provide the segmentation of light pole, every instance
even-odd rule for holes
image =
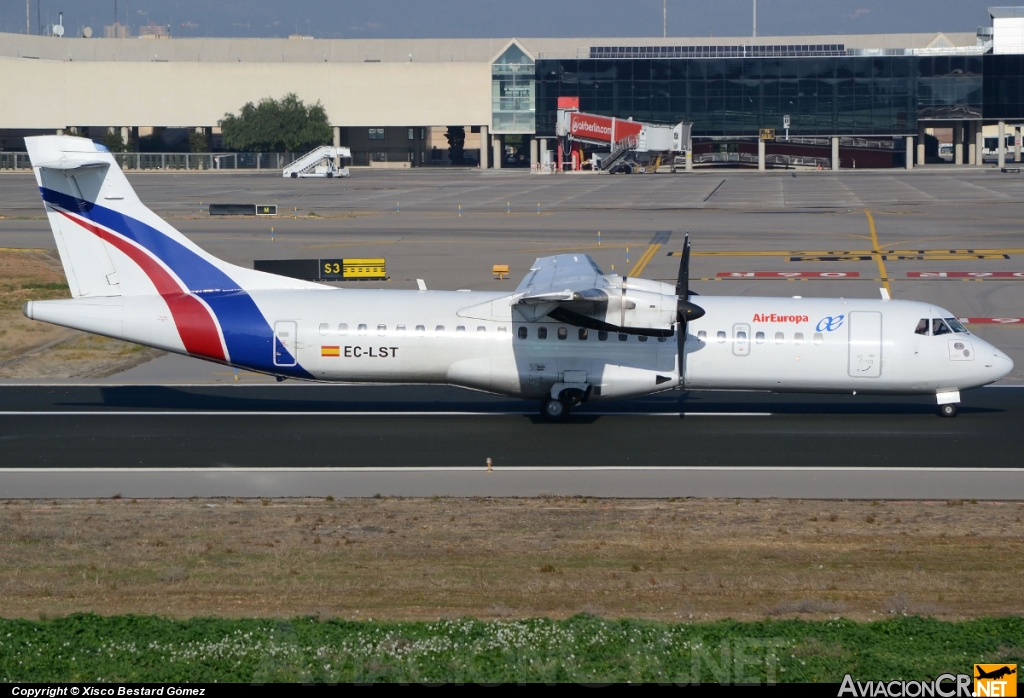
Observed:
[[[663,0],[663,38],[667,37],[667,0]]]
[[[757,38],[757,0],[753,0],[753,31],[752,36]]]

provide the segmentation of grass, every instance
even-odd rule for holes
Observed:
[[[287,620],[198,618],[180,621],[154,617],[78,615],[43,621],[0,620],[0,682],[102,681],[131,682],[482,682],[616,682],[731,683],[840,682],[847,672],[859,680],[929,680],[943,673],[972,673],[974,663],[1024,663],[1024,618],[1001,618],[952,623],[918,617],[903,617],[876,623],[858,623],[846,620],[733,622],[674,624],[628,619],[613,621],[584,614],[560,621],[541,619],[484,622],[464,618],[431,622],[325,621],[309,617]]]
[[[60,261],[55,253],[39,250],[0,250],[0,378],[54,378],[101,377],[126,369],[160,355],[159,351],[103,337],[88,334],[28,319],[22,313],[22,305],[28,300],[49,300],[71,297]]]
[[[919,614],[952,621],[1024,613],[1020,584],[1024,571],[1024,504],[1013,502],[863,502],[775,500],[653,500],[554,498],[519,499],[449,498],[402,499],[382,497],[361,499],[8,500],[0,506],[0,616],[30,618],[92,612],[104,615],[137,614],[181,618],[203,615],[243,618],[315,615],[325,619],[408,621],[471,616],[482,619],[567,618],[582,613],[609,618],[639,618],[666,622],[798,618],[821,621],[840,616],[859,621]]]

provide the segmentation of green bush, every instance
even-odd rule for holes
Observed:
[[[374,682],[701,682],[840,682],[847,672],[858,680],[933,679],[942,673],[970,673],[974,662],[1024,663],[1024,618],[991,618],[955,623],[919,617],[898,617],[868,624],[845,620],[684,623],[671,624],[637,620],[607,620],[583,614],[560,622],[544,619],[486,622],[466,619],[431,622],[359,622],[305,618],[286,620],[199,618],[184,621],[135,616],[76,615],[48,620],[0,620],[0,682],[110,681],[127,682]]]

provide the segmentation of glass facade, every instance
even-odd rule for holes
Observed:
[[[513,43],[491,65],[492,83],[491,89],[492,103],[492,132],[499,134],[529,134],[535,132],[535,62],[519,46]]]
[[[775,128],[781,132],[783,115],[791,115],[790,136],[897,136],[917,134],[919,119],[981,119],[983,56],[848,56],[836,57],[677,59],[555,59],[537,61],[537,135],[549,137],[554,135],[558,96],[580,97],[580,110],[656,123],[693,122],[693,137],[726,136],[757,136],[759,128]]]
[[[1024,119],[1024,55],[1001,54],[984,56],[984,116],[988,119],[1010,119],[1019,120]]]

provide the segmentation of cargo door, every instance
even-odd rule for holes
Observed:
[[[878,312],[851,312],[849,318],[849,359],[848,372],[850,376],[870,378],[880,377],[881,368],[882,315]]]

